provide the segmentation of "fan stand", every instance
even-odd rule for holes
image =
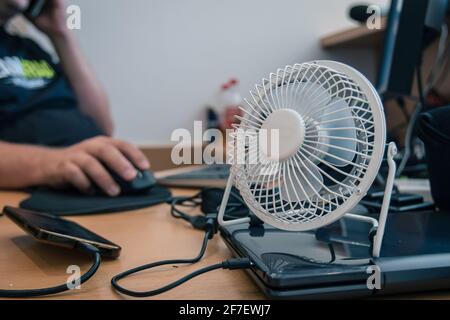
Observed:
[[[394,142],[388,144],[387,158],[389,170],[385,188],[383,201],[378,220],[370,217],[354,214],[346,213],[345,217],[352,219],[369,223],[376,229],[373,241],[372,256],[374,258],[379,258],[383,239],[390,202],[396,174],[396,165],[394,158],[397,153],[397,148]],[[218,217],[218,222],[220,226],[227,226],[245,223],[250,223],[250,217],[243,218],[225,221],[224,218],[225,211],[233,184],[234,180],[234,174],[232,169],[231,171],[219,210]]]

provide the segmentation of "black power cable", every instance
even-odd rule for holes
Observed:
[[[419,63],[417,67],[417,71],[416,75],[417,77],[417,81],[419,96],[420,102],[422,106],[422,110],[423,112],[427,111],[427,106],[425,94],[425,89],[423,84],[423,80],[422,63]]]
[[[216,220],[213,218],[208,218],[205,227],[205,234],[199,254],[195,258],[187,259],[177,259],[160,261],[148,264],[128,270],[113,277],[111,283],[114,289],[123,294],[134,297],[148,297],[158,295],[173,289],[198,276],[207,272],[219,269],[227,269],[232,270],[250,268],[252,265],[250,259],[231,259],[217,264],[211,265],[195,271],[163,287],[147,291],[135,291],[122,287],[117,282],[126,277],[139,272],[161,266],[166,265],[192,264],[199,262],[204,255],[209,241],[217,231]]]
[[[117,281],[134,272],[128,273],[131,271],[139,272],[134,269],[127,272],[127,274],[123,273],[113,278],[111,282],[113,287],[118,291],[123,294],[134,297],[148,297],[158,295],[173,289],[194,278],[205,273],[215,270],[222,269],[234,270],[250,268],[252,265],[249,259],[232,259],[216,264],[205,267],[195,271],[180,279],[176,281],[161,288],[149,291],[141,292],[129,290],[122,287],[118,285]],[[151,267],[156,267],[156,264]]]
[[[5,298],[28,298],[44,296],[56,294],[64,292],[71,290],[67,284],[59,285],[58,286],[40,289],[10,290],[0,290],[0,297]],[[80,284],[82,284],[89,280],[96,272],[100,265],[101,261],[101,257],[100,252],[96,247],[92,245],[87,243],[80,242],[77,244],[77,248],[81,251],[90,255],[94,260],[93,264],[87,272],[80,277]]]
[[[111,279],[111,284],[114,289],[123,294],[133,297],[141,298],[155,296],[173,289],[198,276],[211,271],[219,269],[224,269],[233,270],[250,268],[253,263],[248,259],[231,259],[199,269],[179,279],[160,288],[147,291],[134,291],[123,287],[117,282],[133,274],[143,271],[166,265],[193,264],[199,262],[205,254],[209,240],[213,238],[215,233],[217,233],[217,214],[208,214],[205,216],[200,216],[194,217],[190,216],[175,207],[181,205],[188,207],[195,207],[200,205],[200,193],[192,197],[182,198],[175,198],[172,202],[171,214],[176,218],[182,219],[187,221],[196,229],[204,230],[205,234],[199,254],[195,258],[187,259],[178,259],[159,261],[151,263],[122,272]]]
[[[206,188],[193,196],[189,197],[175,197],[169,202],[171,206],[171,215],[175,218],[184,220],[192,225],[193,228],[200,230],[205,230],[205,225],[209,217],[216,215],[211,212],[217,212],[219,203],[216,205],[211,204],[211,202],[204,200],[211,198],[211,194],[215,192],[221,193],[220,200],[223,196],[224,190],[219,188]],[[230,201],[228,202],[225,215],[226,219],[238,219],[248,215],[248,209],[244,201],[237,192],[231,189],[230,196]],[[201,208],[204,213],[203,215],[191,216],[178,209],[179,206],[189,208],[201,207]],[[210,202],[206,204],[203,202]]]

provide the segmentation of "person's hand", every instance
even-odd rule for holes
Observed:
[[[40,30],[52,38],[53,37],[63,35],[67,35],[68,31],[66,24],[65,1],[63,0],[47,0],[42,12],[38,17],[34,18],[29,18],[32,23]]]
[[[42,167],[43,167],[46,183],[54,187],[63,187],[68,185],[72,185],[81,191],[88,194],[93,192],[93,182],[110,196],[115,196],[119,195],[121,190],[104,166],[106,166],[115,172],[125,180],[130,181],[136,177],[137,173],[136,168],[143,170],[149,169],[150,165],[143,153],[136,147],[126,142],[106,137],[97,137],[67,148],[52,150],[44,157]]]

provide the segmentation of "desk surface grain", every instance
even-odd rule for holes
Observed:
[[[72,217],[70,219],[99,234],[122,247],[122,254],[118,260],[104,260],[95,276],[83,285],[81,289],[55,296],[47,299],[128,299],[113,290],[109,282],[113,276],[125,270],[157,260],[176,258],[189,258],[197,255],[203,238],[203,233],[193,229],[183,221],[173,219],[170,214],[168,205],[164,204],[144,209],[121,213]],[[78,265],[84,272],[90,265],[90,260],[83,255],[63,248],[54,247],[36,242],[8,219],[0,216],[0,289],[25,289],[40,288],[65,283],[69,275],[65,273],[69,265]],[[217,270],[196,278],[173,290],[156,297],[158,299],[261,299],[263,296],[244,271]],[[199,263],[189,266],[170,267],[143,272],[125,279],[120,283],[129,288],[143,291],[159,287],[201,267],[219,262],[231,257],[230,252],[218,235],[209,244],[205,258]],[[2,207],[6,205],[16,206],[27,195],[22,193],[0,192],[0,203]],[[194,191],[182,190],[173,190],[174,195],[191,195]]]
[[[168,205],[163,204],[154,207],[128,212],[74,217],[70,219],[84,226],[118,244],[122,247],[122,254],[118,260],[104,260],[95,276],[84,284],[81,289],[45,298],[46,299],[130,299],[117,293],[111,288],[110,281],[113,276],[125,270],[154,261],[175,258],[192,257],[197,254],[203,237],[203,233],[192,229],[182,221],[173,219],[170,215]],[[0,289],[26,289],[39,288],[64,283],[69,275],[65,273],[69,265],[78,265],[84,272],[90,265],[90,260],[83,255],[63,248],[54,247],[36,242],[8,219],[0,216]],[[173,290],[152,299],[245,299],[253,300],[265,298],[244,271],[217,270],[196,278]],[[142,291],[159,287],[201,267],[219,262],[231,257],[230,252],[218,235],[210,243],[204,259],[196,265],[165,268],[141,272],[120,282],[126,287]],[[397,299],[450,299],[450,292],[432,292],[418,294],[387,297]],[[27,195],[22,193],[0,192],[0,206],[17,206]],[[183,190],[172,190],[174,195],[192,195],[195,191]]]

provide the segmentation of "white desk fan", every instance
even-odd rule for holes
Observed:
[[[373,257],[379,257],[394,180],[396,168],[393,158],[397,151],[394,143],[389,144],[387,155],[389,170],[379,221],[373,218],[347,213],[364,197],[379,171],[386,145],[386,127],[382,103],[375,89],[363,75],[349,66],[334,61],[316,61],[287,67],[272,74],[251,92],[251,99],[245,100],[247,105],[243,110],[244,114],[234,133],[234,146],[239,145],[248,133],[256,135],[262,131],[277,130],[279,137],[279,151],[275,157],[269,150],[270,139],[258,141],[257,156],[262,161],[252,162],[256,153],[246,139],[244,149],[233,155],[233,159],[242,158],[242,162],[233,161],[230,175],[219,211],[218,222],[223,226],[250,222],[250,218],[223,220],[232,185],[236,186],[251,212],[262,221],[279,229],[290,231],[309,231],[331,224],[344,216],[368,222],[376,228],[373,244]]]

